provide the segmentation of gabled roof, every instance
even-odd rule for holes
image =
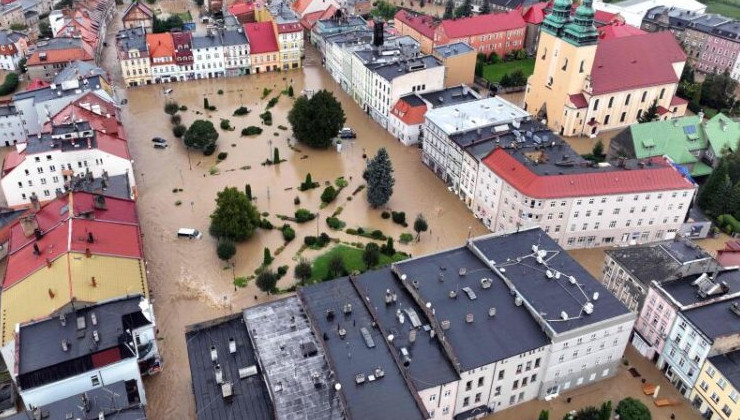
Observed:
[[[306,10],[314,0],[296,0],[291,6],[292,9],[297,13],[302,16]]]
[[[443,20],[439,27],[443,30],[447,37],[452,39],[468,37],[483,34],[493,33],[526,27],[526,23],[518,11],[512,11],[507,13],[481,15],[465,18]]]
[[[740,139],[740,123],[729,118],[723,114],[719,113],[705,123],[704,128],[708,140],[713,150],[718,154],[727,149],[732,152],[736,151],[738,147],[738,142]]]
[[[698,116],[688,116],[670,120],[652,122],[640,124],[634,124],[629,127],[636,158],[641,159],[650,157],[667,155],[675,162],[679,164],[693,163],[697,160],[690,151],[705,150],[709,144]]]
[[[146,37],[147,44],[150,52],[150,56],[152,59],[157,58],[170,57],[174,62],[175,51],[173,39],[170,33],[158,33],[156,34],[147,34]]]
[[[276,23],[278,34],[288,33],[301,32],[302,28],[299,22],[297,21],[294,22]]]
[[[686,61],[686,56],[670,31],[653,33],[601,40],[598,44],[593,65],[591,71],[591,82],[594,95],[673,83],[677,83],[679,78],[672,64]]]
[[[49,49],[41,46],[28,57],[27,66],[54,64],[55,63],[66,63],[78,60],[83,61],[92,61],[94,56],[89,45],[74,38],[54,38],[61,40],[69,40],[68,44],[58,43]],[[45,54],[45,58],[42,62],[40,54]]]
[[[61,124],[69,122],[73,119],[76,120],[84,120],[90,123],[91,127],[95,130],[100,131],[114,131],[109,124],[104,121],[108,119],[116,119],[117,111],[117,107],[106,99],[91,91],[85,94],[73,102],[70,103],[52,116],[51,121],[45,124],[46,131],[50,131],[52,124]],[[123,127],[120,122],[116,121],[117,128],[120,129],[118,137],[122,137]]]
[[[244,24],[244,28],[250,43],[250,50],[251,54],[256,54],[274,52],[279,52],[279,46],[271,22],[256,22],[254,23],[248,23]]]
[[[546,14],[545,10],[548,6],[548,2],[540,2],[523,9],[523,13],[522,16],[525,22],[531,24],[538,25],[542,23]]]
[[[430,39],[434,39],[434,32],[437,25],[433,17],[427,15],[410,12],[403,9],[401,9],[394,15],[394,22],[401,22],[415,30],[425,37]]]
[[[580,94],[569,95],[569,98],[571,102],[576,108],[577,109],[582,109],[587,107],[588,103],[585,97],[582,93],[578,93]]]
[[[126,8],[122,15],[122,20],[126,20],[128,14],[134,11],[135,9],[140,11],[149,17],[153,17],[153,13],[151,9],[145,4],[139,1],[134,1]]]
[[[646,33],[640,29],[622,22],[616,21],[598,28],[597,32],[601,40],[607,39],[627,37],[637,35],[642,35]]]
[[[234,3],[228,8],[229,12],[235,16],[246,14],[253,13],[255,8],[254,2],[248,1],[239,1]]]
[[[424,123],[424,118],[427,108],[426,103],[414,94],[412,94],[399,98],[390,113],[395,116],[407,125],[418,125]]]
[[[49,83],[40,79],[33,79],[26,88],[26,91],[29,91],[48,87]]]

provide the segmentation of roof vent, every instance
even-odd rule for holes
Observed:
[[[546,270],[545,274],[548,279],[552,279],[554,276],[553,272],[550,270]]]
[[[97,317],[94,311],[90,315],[92,325],[95,326],[97,325]]]
[[[61,326],[66,326],[66,318],[65,314],[60,314],[59,318]]]
[[[599,292],[594,292],[593,295],[592,300],[597,301],[599,298]]]
[[[577,282],[575,277],[573,276],[569,276],[569,280],[571,284],[576,285]]]
[[[232,337],[233,338],[229,338],[229,353],[231,354],[235,354],[237,350],[236,346],[236,342],[234,338]]]
[[[216,362],[217,360],[217,350],[214,344],[210,348],[210,354],[212,362]]]
[[[592,314],[594,309],[594,307],[593,303],[589,302],[587,302],[584,306],[583,308],[585,313],[588,315]]]
[[[343,306],[343,311],[345,315],[348,315],[352,313],[352,305],[349,303],[348,303]]]
[[[412,281],[412,284],[414,288],[419,289],[420,285],[419,281],[415,279],[415,280]]]
[[[65,352],[69,351],[70,343],[68,339],[63,339],[61,342],[62,350]]]
[[[490,315],[488,316],[492,318],[495,317],[496,313],[496,308],[494,307],[490,307],[488,313]]]
[[[455,290],[451,290],[449,293],[449,297],[453,299],[455,299],[457,296],[457,292]]]
[[[481,286],[483,289],[487,289],[491,287],[492,285],[492,280],[488,278],[482,278],[480,281]]]
[[[380,378],[384,377],[384,371],[381,367],[377,367],[374,371],[374,374],[376,378]]]
[[[397,294],[389,289],[387,289],[385,295],[385,302],[387,305],[393,303],[397,301]]]
[[[466,294],[470,300],[476,300],[477,298],[477,297],[474,291],[469,287],[463,287],[462,289]]]
[[[440,325],[443,330],[447,330],[449,329],[451,325],[449,320],[442,320],[440,323]]]
[[[564,320],[568,320],[569,318],[569,317],[566,311],[562,311],[560,315],[561,315],[561,319]]]
[[[346,335],[346,329],[342,328],[339,328],[338,330],[338,334],[341,339],[344,339]]]
[[[522,298],[520,296],[516,296],[514,302],[516,306],[521,306],[523,302]]]
[[[215,375],[217,384],[221,385],[224,382],[223,377],[223,372],[220,364],[216,364],[215,367]]]
[[[364,373],[360,373],[355,376],[355,381],[357,385],[364,383],[366,379],[366,377]]]
[[[458,272],[459,276],[465,276],[467,273],[467,269],[465,267],[461,267]]]
[[[466,313],[466,323],[473,323],[474,319],[474,315],[472,313],[468,313],[467,315]]]
[[[730,307],[730,309],[736,316],[740,317],[740,304],[737,302],[733,302]]]
[[[94,330],[93,333],[93,338],[95,343],[99,343],[100,339],[100,338],[99,334],[97,330]]]
[[[414,343],[416,339],[416,333],[417,333],[415,329],[413,329],[409,331],[409,337],[408,339],[410,343]]]

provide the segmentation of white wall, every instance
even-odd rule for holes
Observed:
[[[5,116],[0,116],[0,147],[9,146],[26,141],[26,134],[22,118],[20,114],[13,114]]]
[[[388,131],[403,144],[407,146],[418,143],[421,128],[421,124],[408,125],[392,113],[389,116]]]
[[[419,397],[427,410],[432,420],[451,420],[454,416],[454,410],[459,380],[445,384],[425,389],[418,392]]]
[[[224,50],[222,46],[215,46],[217,47],[197,48],[192,49],[194,58],[193,72],[196,78],[199,79],[204,78],[223,77],[225,72],[224,55]]]

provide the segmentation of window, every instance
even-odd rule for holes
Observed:
[[[593,110],[597,110],[598,108],[599,103],[599,99],[596,99],[594,102]]]
[[[540,358],[538,358],[535,360],[535,364],[534,366],[535,368],[539,368],[540,366]]]
[[[727,385],[727,381],[723,378],[719,378],[717,382],[717,384],[720,388],[720,389],[724,390],[725,389]]]
[[[631,94],[628,94],[626,97],[625,101],[625,105],[629,105],[630,100],[631,96]]]
[[[98,376],[96,375],[90,377],[92,386],[95,387],[100,386],[100,380]]]
[[[515,390],[519,388],[519,380],[516,380],[513,382],[512,389]]]
[[[465,390],[468,391],[470,391],[472,388],[472,381],[467,381],[466,384]]]
[[[727,417],[731,416],[732,412],[732,409],[726,404],[725,404],[722,409],[722,411]]]
[[[476,393],[475,396],[475,403],[479,403],[481,400],[481,393]]]
[[[505,371],[504,370],[500,370],[498,376],[498,380],[503,380],[504,378]]]
[[[709,390],[708,389],[708,384],[704,381],[702,380],[700,384],[700,388],[705,391]]]
[[[733,402],[737,403],[740,396],[737,391],[734,390],[730,392],[729,397]]]
[[[641,98],[641,102],[643,102],[644,103],[646,99],[647,91],[644,91]]]
[[[436,399],[436,394],[432,394],[431,396],[430,394],[429,401],[435,401]]]
[[[523,373],[522,372],[522,370],[523,366],[524,365],[520,364],[517,366],[516,373],[517,374]]]
[[[585,62],[583,60],[580,62],[579,73],[584,73],[585,69],[584,71]]]
[[[713,392],[711,396],[711,399],[716,403],[718,403],[720,399],[717,393]]]
[[[470,403],[469,402],[470,397],[465,397],[463,401],[463,407],[465,407],[469,406]]]
[[[484,384],[484,377],[480,377],[478,380],[477,386],[480,387],[482,387]]]

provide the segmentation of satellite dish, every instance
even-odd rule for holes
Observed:
[[[407,277],[406,274],[402,274],[401,276],[401,280],[405,281]]]
[[[340,383],[336,383],[334,386],[334,388],[336,391],[340,391],[342,387]]]

